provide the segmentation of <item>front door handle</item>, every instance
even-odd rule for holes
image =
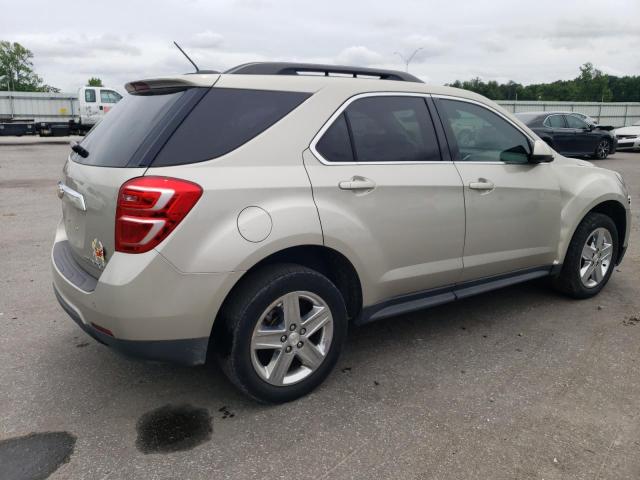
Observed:
[[[338,185],[340,189],[345,190],[371,190],[376,187],[376,183],[373,181],[364,177],[354,176],[350,180],[340,181]]]
[[[490,181],[483,179],[479,179],[479,181],[475,182],[471,182],[469,183],[469,187],[470,189],[479,190],[489,191],[494,189],[495,187],[494,183]]]

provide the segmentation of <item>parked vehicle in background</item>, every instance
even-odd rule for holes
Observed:
[[[51,256],[54,289],[60,304],[85,332],[112,348],[150,359],[195,364],[217,357],[230,380],[249,396],[264,402],[284,402],[308,393],[326,378],[338,360],[349,324],[360,325],[536,278],[550,277],[559,290],[575,298],[593,297],[602,289],[625,254],[631,220],[628,191],[620,175],[583,161],[561,157],[524,125],[493,102],[469,91],[426,85],[406,72],[323,65],[252,63],[222,73],[193,74],[128,83],[129,95],[74,148],[62,171],[59,187],[63,217],[57,229]]]
[[[627,149],[640,150],[640,121],[633,123],[633,125],[616,129],[614,133],[615,133],[618,143],[618,149]]]
[[[515,115],[555,150],[565,156],[587,156],[598,159],[605,159],[610,153],[615,153],[617,146],[616,136],[610,131],[602,129],[595,125],[587,122],[572,112],[522,112]]]
[[[116,104],[123,97],[111,87],[80,87],[77,94],[42,92],[24,92],[0,91],[0,135],[19,135],[64,136],[72,134],[84,134]]]
[[[585,114],[577,112],[570,112],[571,115],[581,119],[587,123],[602,130],[612,131],[615,127],[611,126],[600,125],[595,119]]]

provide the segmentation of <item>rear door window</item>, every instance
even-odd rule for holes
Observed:
[[[176,130],[153,163],[153,167],[176,165],[199,162],[216,158],[232,151],[255,137],[283,118],[312,94],[308,93],[241,89],[212,88]]]
[[[402,96],[375,96],[356,100],[346,108],[346,118],[351,131],[356,162],[402,162],[437,161],[441,160],[439,147],[431,118],[424,99],[420,97]]]
[[[552,128],[567,128],[563,115],[550,115],[544,122],[545,126]]]

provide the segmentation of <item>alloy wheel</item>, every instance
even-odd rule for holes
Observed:
[[[611,265],[613,249],[613,243],[611,233],[605,228],[597,228],[588,236],[583,248],[581,257],[579,273],[582,284],[588,288],[593,288],[599,285],[606,276]]]
[[[603,140],[599,142],[597,149],[597,156],[599,159],[603,159],[607,157],[610,151],[610,145],[608,141],[607,140]]]
[[[285,294],[272,303],[263,313],[257,323],[251,339],[251,359],[254,369],[261,379],[274,386],[287,386],[301,381],[317,370],[324,360],[331,346],[333,335],[333,320],[331,312],[326,302],[316,294],[305,291],[296,291]]]

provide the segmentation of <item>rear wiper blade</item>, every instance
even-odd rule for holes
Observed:
[[[89,156],[89,152],[77,142],[73,140],[70,144],[72,150],[84,158],[86,158]]]

